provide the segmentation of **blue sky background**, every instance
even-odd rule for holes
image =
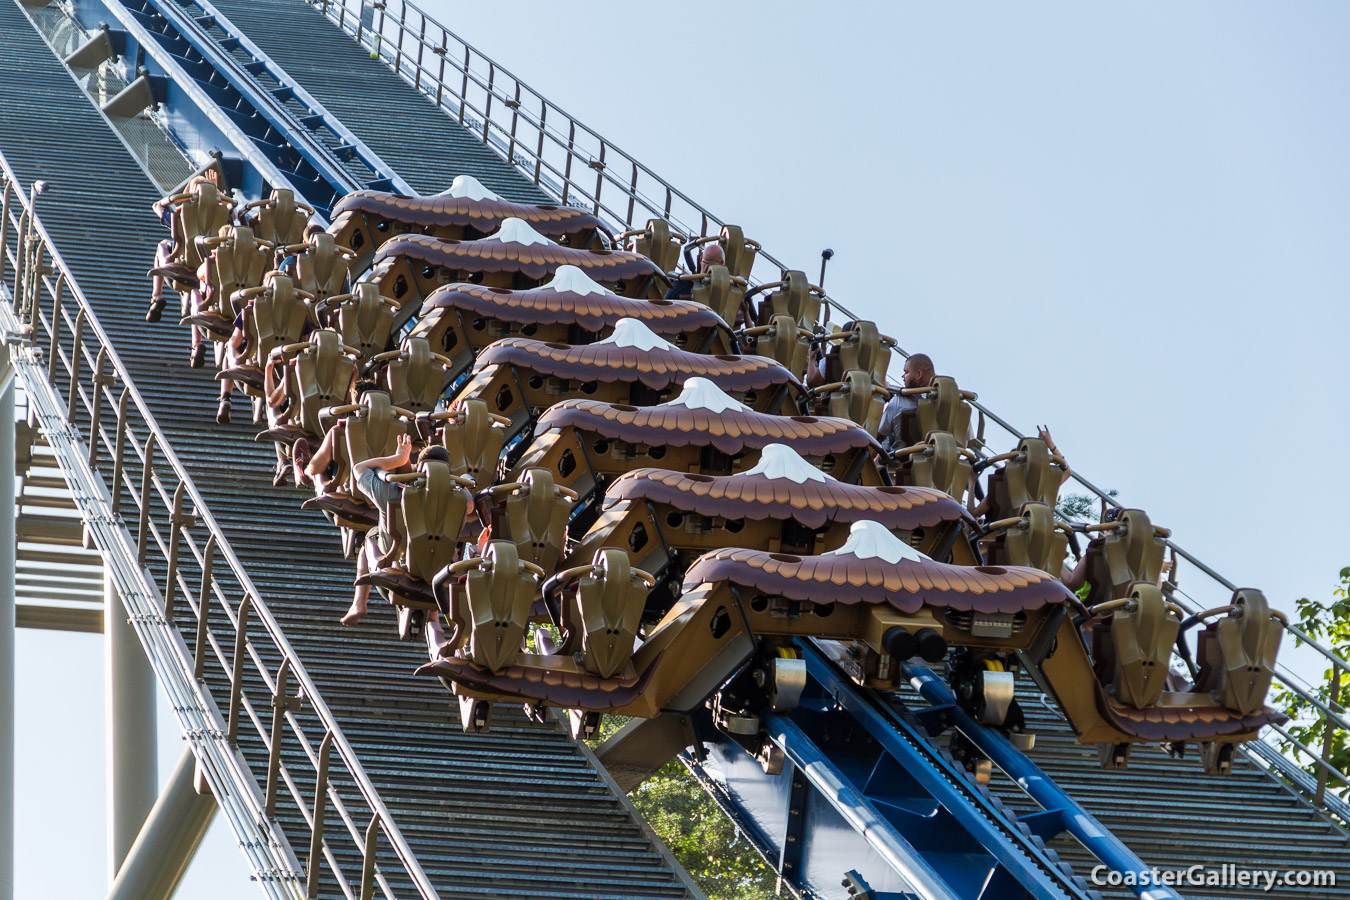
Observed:
[[[937,364],[1024,431],[1047,421],[1071,465],[1172,529],[1179,542],[1239,583],[1259,586],[1285,610],[1301,595],[1327,595],[1350,554],[1340,528],[1325,522],[1350,506],[1344,475],[1350,276],[1350,109],[1346,104],[1350,7],[1340,3],[1276,4],[1197,2],[1112,7],[1071,3],[865,4],[622,5],[599,17],[562,4],[427,2],[426,9],[566,109],[790,263],[815,275],[822,247],[837,251],[826,281],[831,294]],[[93,637],[20,632],[19,897],[81,898],[103,896],[102,645]],[[247,870],[227,828],[218,822],[180,896],[200,900],[248,896]],[[166,777],[184,744],[163,713],[161,775]],[[1200,588],[1198,572],[1182,567],[1181,587]]]

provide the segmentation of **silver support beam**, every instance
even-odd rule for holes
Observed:
[[[196,762],[192,750],[187,748],[155,804],[110,889],[108,900],[170,900],[206,834],[219,806],[209,792],[199,794],[195,785]]]
[[[107,756],[108,883],[112,884],[156,801],[157,785],[154,673],[110,576],[105,575],[105,705]]]
[[[0,340],[0,900],[13,900],[15,881],[14,877],[15,715],[15,637],[16,617],[15,594],[16,548],[15,464],[16,460],[14,382],[7,344]]]

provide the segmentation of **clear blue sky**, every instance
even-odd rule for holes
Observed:
[[[1146,508],[1178,541],[1239,582],[1264,588],[1285,609],[1299,596],[1327,593],[1350,548],[1325,517],[1350,508],[1350,492],[1337,466],[1350,438],[1344,395],[1350,389],[1350,363],[1344,350],[1350,318],[1350,7],[1342,3],[1256,4],[1217,1],[1106,7],[1076,3],[623,5],[589,16],[562,3],[425,4],[453,29],[779,256],[815,275],[820,250],[837,251],[827,279],[830,293],[919,351],[1025,431],[1047,421],[1071,464],[1128,503]],[[101,647],[96,639],[21,633],[20,897],[98,897],[103,883]],[[228,831],[219,823],[181,896],[203,900],[247,895],[247,871]],[[162,775],[183,746],[166,721]],[[40,713],[35,675],[47,702],[72,712],[64,721]],[[1183,588],[1199,585],[1197,573],[1181,570]]]

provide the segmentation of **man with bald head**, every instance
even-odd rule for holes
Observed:
[[[696,271],[700,274],[706,273],[712,266],[725,265],[725,253],[719,241],[713,241],[702,246]],[[694,281],[675,280],[663,299],[688,299],[692,294]]]
[[[916,408],[918,403],[914,398],[897,392],[892,394],[884,407],[878,430],[878,437],[885,449],[890,452],[900,448],[899,422],[901,413],[906,410]],[[920,388],[929,386],[932,382],[935,372],[933,362],[927,354],[915,353],[906,359],[903,369],[903,384],[905,388]]]

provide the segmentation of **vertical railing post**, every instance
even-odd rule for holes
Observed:
[[[29,321],[35,321],[42,276],[45,272],[45,265],[43,261],[43,255],[46,249],[45,244],[39,239],[36,231],[31,226],[33,221],[30,217],[30,244],[32,249],[30,259],[26,269],[28,286],[26,293],[26,306],[28,310],[28,317]]]
[[[574,120],[569,120],[569,130],[567,148],[567,156],[564,169],[561,205],[568,206],[568,197],[571,186],[571,178],[574,156],[576,124]]]
[[[639,172],[637,164],[635,160],[630,160],[632,168],[632,174],[630,183],[629,198],[626,220],[626,225],[629,229],[634,227],[634,215],[639,176]]]
[[[445,67],[445,60],[448,49],[446,45],[446,34],[442,28],[442,38],[440,46],[433,49],[433,53],[439,58],[437,82],[436,83],[436,104],[438,108],[442,105],[444,89]]]
[[[426,17],[425,14],[422,14],[418,38],[418,50],[416,63],[414,88],[420,90],[420,83],[423,72],[423,62],[425,47]]]
[[[405,18],[406,20],[407,3],[400,4],[398,37],[395,56],[395,74],[401,74],[401,60],[403,53],[403,43],[405,38],[406,26]]]
[[[519,116],[521,86],[518,80],[516,82],[514,98],[510,101],[506,101],[508,107],[512,109],[512,113],[507,158],[507,163],[514,164],[517,132]]]
[[[463,126],[465,119],[465,112],[467,105],[467,98],[471,61],[470,50],[467,44],[465,44],[464,51],[463,74],[460,95],[460,105],[458,119],[459,123]]]
[[[198,680],[203,679],[209,629],[208,612],[212,588],[212,573],[214,552],[216,544],[216,535],[210,534],[203,550],[202,572],[197,613],[198,619],[194,651],[194,677]]]
[[[11,202],[13,194],[13,183],[6,179],[3,194],[3,198],[0,202],[0,284],[4,283],[6,269],[8,261],[8,243]],[[15,286],[17,290],[17,280]],[[17,304],[17,295],[15,299]]]
[[[246,655],[247,636],[246,632],[249,612],[251,605],[251,596],[245,595],[238,608],[231,681],[230,699],[228,708],[227,739],[230,744],[236,744],[241,710],[243,668]]]
[[[606,156],[607,144],[602,140],[600,146],[600,151],[598,159],[590,163],[591,167],[596,170],[596,184],[594,196],[594,215],[599,217],[601,210],[601,196],[604,180],[604,173],[606,166]]]
[[[490,136],[492,106],[495,92],[495,63],[489,60],[489,75],[487,85],[487,94],[484,111],[483,134],[483,142],[488,145]]]
[[[119,515],[120,503],[123,487],[123,475],[125,460],[125,449],[128,426],[127,418],[130,394],[130,388],[126,387],[119,398],[114,457],[114,467],[112,477],[110,512],[115,517]]]
[[[49,383],[54,384],[56,363],[58,357],[60,328],[63,299],[64,273],[58,276],[53,295],[53,300],[50,327],[50,336],[48,352],[47,379]],[[33,313],[31,320],[35,328],[40,310],[40,305],[35,299],[31,306]]]
[[[312,828],[309,858],[307,869],[306,900],[316,900],[319,893],[325,816],[327,803],[327,788],[333,735],[330,729],[325,734],[320,746],[312,816]]]
[[[542,160],[545,145],[546,129],[546,119],[548,107],[547,102],[540,98],[541,110],[538,126],[538,140],[536,149],[533,181],[536,186],[540,183]]]
[[[364,856],[360,889],[359,900],[372,900],[375,886],[375,862],[378,826],[379,822],[378,816],[373,815],[365,834]]]
[[[283,657],[279,667],[275,686],[272,697],[273,720],[269,741],[269,757],[264,806],[265,815],[269,819],[274,818],[277,793],[280,780],[279,772],[286,713],[294,708],[293,704],[298,702],[298,698],[289,698],[287,694],[290,664],[289,658]]]
[[[186,482],[180,482],[174,493],[170,515],[171,524],[169,541],[168,562],[164,592],[165,602],[165,619],[173,623],[177,586],[177,575],[180,539],[185,520],[182,511],[183,502],[186,490]]]
[[[28,230],[29,212],[25,209],[21,212],[17,226],[15,240],[15,273],[13,298],[16,314],[22,321],[26,321],[27,299],[27,269],[29,249],[28,245],[29,239]]]
[[[1328,782],[1328,767],[1333,747],[1333,738],[1335,731],[1330,716],[1340,704],[1342,670],[1340,664],[1334,664],[1328,700],[1328,711],[1324,719],[1324,732],[1320,759],[1323,765],[1318,767],[1317,781],[1314,802],[1318,806],[1323,806]]]
[[[73,426],[75,422],[76,401],[78,394],[83,332],[87,315],[85,309],[81,308],[76,318],[72,343],[67,414],[67,420]]]
[[[114,380],[106,374],[108,356],[106,347],[101,347],[97,357],[93,382],[93,394],[90,413],[88,461],[91,468],[96,467],[100,442],[99,430],[102,404],[105,390]]]
[[[153,473],[153,456],[156,440],[155,435],[153,431],[147,433],[144,451],[140,503],[140,511],[137,542],[137,563],[144,566],[147,552],[149,525],[150,501],[150,491]]]

